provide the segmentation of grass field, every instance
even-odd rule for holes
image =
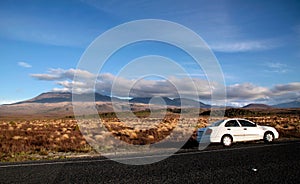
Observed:
[[[173,141],[180,141],[187,136],[191,136],[191,141],[197,137],[195,133],[197,128],[208,126],[208,116],[203,115],[196,119],[196,125],[191,126],[190,121],[193,119],[179,119],[179,115],[175,113],[170,113],[162,120],[157,122],[155,118],[147,119],[147,112],[140,112],[136,114],[140,117],[139,121],[129,119],[125,122],[121,122],[117,118],[110,114],[102,114],[102,119],[103,125],[107,131],[94,132],[90,132],[87,136],[83,137],[76,120],[72,117],[60,119],[2,120],[0,120],[0,162],[32,160],[64,158],[70,155],[82,154],[95,152],[91,146],[87,142],[95,140],[106,141],[108,136],[112,136],[129,144],[140,145],[150,144],[158,142],[168,137],[171,133],[177,136]],[[279,132],[281,137],[296,137],[300,138],[300,115],[296,114],[274,115],[255,116],[243,115],[239,116],[253,121],[261,125],[269,125],[275,127]],[[92,126],[87,123],[85,126]]]

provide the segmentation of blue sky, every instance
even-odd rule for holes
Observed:
[[[139,19],[161,19],[175,22],[187,27],[201,36],[214,53],[222,68],[225,79],[229,105],[241,105],[254,102],[272,104],[300,99],[300,76],[298,71],[300,67],[300,2],[291,0],[285,1],[272,0],[201,1],[122,1],[70,0],[66,1],[14,0],[1,0],[0,5],[0,43],[1,79],[0,104],[9,103],[31,98],[43,92],[52,91],[71,91],[72,77],[81,56],[92,41],[102,33],[120,24]],[[150,54],[161,55],[175,60],[197,79],[204,79],[203,73],[190,62],[191,58],[177,48],[162,43],[147,42],[130,45],[121,50],[113,56],[103,69],[107,80],[114,78],[122,67],[135,58]],[[139,85],[146,85],[153,90],[157,88],[157,81],[148,79]],[[98,90],[106,92],[109,88],[102,89],[100,85]],[[203,101],[208,101],[203,94]]]

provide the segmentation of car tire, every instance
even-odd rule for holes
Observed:
[[[224,135],[221,140],[221,143],[224,145],[222,146],[229,147],[232,145],[233,140],[231,136],[229,135]]]
[[[274,134],[271,132],[266,132],[264,135],[264,142],[266,143],[270,143],[274,141]]]

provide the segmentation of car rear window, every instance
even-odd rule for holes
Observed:
[[[229,120],[225,125],[225,127],[239,127],[240,126],[236,120]]]

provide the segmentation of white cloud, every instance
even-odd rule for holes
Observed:
[[[280,62],[271,63],[273,62],[268,62],[267,65],[268,67],[273,68],[280,68],[288,66],[286,64],[278,63]]]
[[[278,62],[268,62],[263,65],[265,66],[268,68],[264,71],[268,72],[277,73],[285,73],[289,71],[288,66],[285,64]]]
[[[232,85],[227,87],[227,100],[232,103],[232,102],[241,104],[250,103],[248,102],[258,103],[277,104],[279,103],[297,100],[300,98],[300,82],[295,82],[291,83],[283,84],[278,84],[274,86],[269,88],[255,85],[250,83],[238,84]]]
[[[53,91],[61,92],[72,91],[73,87],[76,93],[84,93],[96,91],[105,95],[110,95],[122,97],[148,97],[157,96],[174,98],[179,97],[178,92],[183,97],[194,98],[196,95],[201,100],[206,101],[210,101],[212,92],[213,90],[217,95],[222,86],[213,82],[210,86],[206,80],[198,78],[192,78],[192,80],[182,77],[169,77],[163,80],[130,79],[119,77],[109,73],[101,74],[97,76],[86,71],[73,69],[66,70],[60,69],[51,69],[47,74],[32,74],[31,76],[40,80],[53,81],[62,87],[58,88],[54,88]],[[280,84],[270,87],[259,86],[251,83],[245,83],[226,86],[227,94],[227,103],[233,105],[252,103],[278,103],[300,99],[300,82],[293,82],[295,83]],[[73,78],[76,72],[79,77],[77,81],[73,81]],[[116,87],[112,88],[113,82]]]
[[[300,82],[292,82],[294,83],[285,84],[281,84],[275,85],[273,89],[272,90],[273,93],[277,94],[281,95],[279,94],[285,93],[296,92],[300,93]]]
[[[96,91],[104,94],[109,95],[113,93],[114,96],[127,97],[129,92],[129,96],[134,97],[149,97],[153,96],[174,97],[178,97],[178,89],[180,92],[180,94],[186,97],[192,97],[199,96],[205,98],[209,98],[212,88],[217,88],[215,83],[213,87],[209,86],[207,81],[202,79],[196,78],[189,79],[184,77],[180,78],[170,76],[167,80],[157,80],[135,79],[128,79],[121,77],[117,77],[109,73],[101,74],[97,76],[86,71],[73,69],[66,70],[60,69],[51,69],[48,73],[44,74],[31,74],[31,77],[35,78],[39,80],[54,81],[63,88],[55,88],[54,91],[70,91],[74,88],[76,93],[81,93],[90,92],[94,90],[94,86]],[[73,81],[73,79],[75,74],[77,74],[77,81]],[[112,91],[112,83],[116,86]],[[198,95],[194,94],[198,92]]]
[[[62,80],[66,79],[73,80],[76,72],[77,76],[83,79],[91,79],[97,76],[94,74],[89,73],[91,72],[75,69],[72,68],[68,70],[61,69],[59,68],[57,69],[50,69],[47,74],[33,74],[29,75],[39,80],[46,80],[50,81],[55,80]]]
[[[237,84],[231,85],[227,87],[227,98],[231,100],[237,100],[241,99],[248,100],[254,100],[259,99],[268,98],[270,94],[270,89],[269,89],[265,87],[257,86],[253,84],[249,83],[244,83],[242,84]]]
[[[30,68],[33,67],[29,64],[25,62],[18,62],[18,65],[25,68]]]
[[[245,41],[227,42],[222,42],[218,43],[210,44],[210,48],[215,51],[222,52],[230,52],[228,53],[235,52],[240,52],[255,51],[259,51],[271,49],[276,47],[279,46],[271,42],[273,41],[259,40],[255,40],[257,41]]]

